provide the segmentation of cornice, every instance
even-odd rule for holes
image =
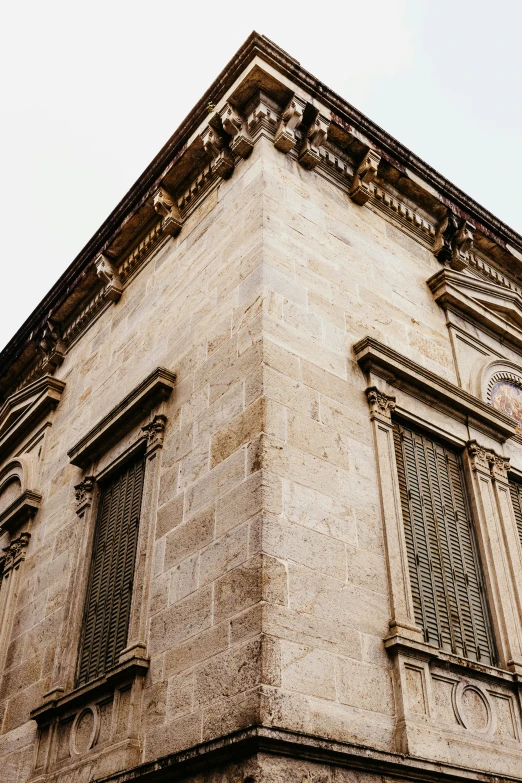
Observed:
[[[456,221],[470,221],[481,245],[510,260],[510,271],[522,275],[522,237],[476,203],[397,141],[301,67],[297,61],[264,37],[253,32],[130,190],[0,354],[0,394],[13,387],[15,375],[34,377],[61,362],[65,350],[122,290],[99,276],[98,260],[102,255],[113,264],[123,286],[164,238],[176,235],[184,218],[221,177],[230,177],[236,160],[249,155],[256,134],[279,134],[276,146],[288,153],[288,144],[296,143],[294,153],[305,168],[321,170],[343,185],[357,204],[367,202],[429,247],[437,245],[437,233],[446,213],[451,213]],[[267,67],[267,90],[286,95],[285,106],[271,107],[268,95],[266,110],[259,106],[248,109],[253,89],[266,89],[261,83],[245,85],[254,67]],[[47,328],[57,350],[42,361],[36,361],[36,345]],[[174,179],[179,190],[167,205],[169,188]],[[330,141],[341,143],[338,153],[327,150]],[[157,200],[157,192],[166,186],[167,197]],[[436,213],[433,221],[425,211],[427,204]],[[282,133],[283,112],[291,111]],[[219,107],[209,121],[209,106]],[[347,146],[349,160],[343,160],[343,145]],[[297,105],[288,109],[294,91]],[[293,116],[299,120],[292,130]]]

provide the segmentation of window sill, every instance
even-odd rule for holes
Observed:
[[[76,688],[68,694],[64,694],[60,688],[52,691],[44,697],[45,701],[31,712],[31,718],[40,723],[47,722],[57,714],[76,705],[81,702],[85,702],[86,698],[91,699],[96,697],[98,693],[125,680],[129,680],[137,676],[145,675],[149,666],[149,660],[144,657],[134,656],[115,667],[102,676],[86,684]]]
[[[408,657],[413,657],[437,664],[442,667],[468,672],[473,671],[487,676],[498,681],[514,683],[519,681],[518,675],[512,672],[455,655],[441,650],[424,642],[416,641],[397,635],[393,635],[384,640],[385,647],[390,655],[402,654]]]

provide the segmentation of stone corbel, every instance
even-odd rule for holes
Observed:
[[[153,196],[153,203],[155,211],[163,218],[162,223],[162,230],[170,236],[175,237],[179,234],[182,226],[182,219],[177,205],[175,201],[165,188],[160,186],[155,192]]]
[[[363,157],[355,173],[352,185],[350,191],[350,197],[356,204],[363,205],[369,200],[371,193],[369,185],[377,177],[378,168],[381,158],[374,150],[369,149]]]
[[[319,164],[320,160],[319,149],[326,139],[330,121],[318,113],[305,135],[299,157],[299,163],[305,168],[309,170],[313,169]]]
[[[59,326],[50,319],[49,319],[43,330],[41,337],[38,343],[38,348],[43,356],[42,372],[52,374],[62,364],[65,357],[65,346],[61,337]]]
[[[95,261],[97,275],[106,285],[106,289],[107,295],[110,300],[115,302],[120,299],[123,291],[123,285],[117,267],[107,256],[100,254]]]
[[[296,131],[302,121],[306,103],[301,99],[294,95],[281,115],[280,123],[274,138],[274,146],[286,154],[295,147],[297,142]]]
[[[442,263],[458,271],[464,269],[468,264],[473,244],[475,228],[470,222],[464,219],[460,220],[453,212],[449,211],[445,219],[441,222],[438,233],[433,248],[434,253]]]
[[[217,174],[221,178],[226,180],[232,175],[234,168],[234,158],[225,140],[213,126],[209,125],[206,130],[202,135],[202,141],[205,152],[212,158],[212,172]]]
[[[223,128],[231,139],[229,145],[231,151],[235,154],[242,158],[247,158],[251,153],[253,148],[253,144],[248,131],[246,123],[234,107],[227,103],[221,111],[220,115]]]

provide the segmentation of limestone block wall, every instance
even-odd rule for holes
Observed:
[[[231,178],[206,194],[175,240],[166,239],[127,287],[119,303],[105,310],[68,352],[58,376],[67,383],[40,450],[42,504],[32,524],[26,560],[20,565],[20,582],[0,687],[0,761],[6,782],[21,783],[35,774],[36,726],[29,714],[40,704],[57,668],[56,644],[61,635],[85,521],[74,511],[74,488],[84,475],[66,456],[70,448],[158,365],[176,373],[176,385],[164,409],[167,419],[161,462],[147,621],[147,652],[151,659],[137,705],[126,705],[139,714],[135,763],[148,762],[258,724],[396,753],[398,700],[383,639],[388,635],[391,610],[375,451],[365,391],[367,382],[353,354],[353,345],[368,334],[451,384],[458,382],[445,316],[425,282],[441,267],[434,254],[372,210],[352,203],[344,191],[275,148],[270,139],[261,137],[249,158],[239,162]],[[64,758],[51,781],[98,778],[122,768],[125,763],[109,753],[113,736],[106,735],[103,760],[94,754],[74,761]],[[254,775],[276,781],[310,773],[306,765],[265,759]],[[353,774],[325,766],[317,780],[345,781]]]

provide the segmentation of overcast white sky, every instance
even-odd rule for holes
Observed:
[[[68,266],[253,29],[269,37],[314,74],[508,224],[522,233],[520,182],[522,178],[521,26],[522,4],[516,0],[375,0],[286,3],[281,0],[210,2],[95,0],[83,4],[69,0],[29,0],[4,7],[0,35],[0,67],[3,79],[0,112],[1,217],[0,348],[9,340],[66,267]]]

